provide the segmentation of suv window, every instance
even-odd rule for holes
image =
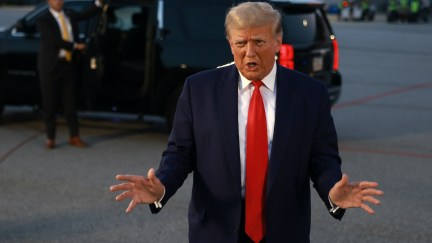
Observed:
[[[183,2],[180,4],[176,4],[175,7],[170,7],[166,9],[165,17],[166,25],[169,29],[168,35],[166,37],[171,41],[184,41],[197,40],[201,41],[208,40],[224,40],[224,25],[223,21],[226,11],[226,7],[222,4],[202,2]],[[202,25],[201,19],[205,19],[206,26]]]
[[[323,42],[328,41],[328,37],[330,36],[330,32],[325,25],[325,21],[318,10],[284,10],[283,25],[284,33],[283,42],[285,43],[308,45],[318,42]]]
[[[199,4],[197,7],[197,3],[185,3],[181,10],[181,15],[182,21],[181,21],[183,29],[187,31],[184,32],[186,39],[198,39],[203,41],[208,40],[220,39],[224,40],[224,25],[223,21],[226,10],[225,6],[218,4],[209,7],[209,4]],[[206,19],[206,26],[203,26],[199,19]],[[216,16],[218,17],[209,18],[208,16]],[[193,7],[187,5],[191,5],[195,5]]]
[[[224,22],[227,6],[216,0],[208,1],[195,1],[188,0],[184,1],[172,1],[164,7],[164,27],[166,31],[165,39],[159,43],[164,46],[161,54],[161,58],[165,67],[170,68],[175,68],[182,63],[192,67],[201,68],[216,67],[228,63],[232,61],[232,56],[227,42],[225,38]],[[204,52],[209,58],[202,58]]]
[[[111,13],[113,18],[109,23],[109,27],[117,29],[123,31],[129,31],[135,25],[133,19],[133,15],[138,14],[141,12],[141,8],[138,6],[125,6],[121,7],[114,7],[114,11],[113,9]]]

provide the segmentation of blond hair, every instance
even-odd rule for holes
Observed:
[[[245,2],[240,4],[229,9],[226,16],[225,21],[225,29],[227,37],[229,37],[229,30],[234,29],[244,29],[258,27],[263,26],[269,24],[273,24],[274,34],[277,35],[282,35],[281,15],[280,12],[268,3],[264,2]]]

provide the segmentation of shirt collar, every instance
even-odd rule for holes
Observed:
[[[59,16],[62,12],[63,14],[64,15],[65,15],[63,10],[59,12],[51,8],[49,8],[49,10],[51,13],[55,18],[59,18]]]
[[[267,88],[273,92],[275,87],[276,73],[277,68],[276,65],[276,61],[271,71],[262,81]],[[242,90],[248,86],[252,81],[247,79],[239,72],[240,79],[239,82],[239,86],[240,90]]]

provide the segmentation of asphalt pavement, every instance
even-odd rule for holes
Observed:
[[[339,142],[344,172],[348,174],[351,180],[367,180],[378,181],[385,193],[375,215],[368,215],[358,209],[349,209],[341,222],[332,219],[313,189],[311,242],[352,243],[389,242],[432,242],[432,209],[432,182],[430,175],[432,168],[432,71],[432,24],[388,24],[382,21],[362,23],[356,22],[340,22],[331,20],[340,46],[341,62],[340,67],[343,77],[343,92],[340,100],[332,111],[338,132]],[[114,176],[120,173],[145,175],[150,167],[157,167],[168,136],[165,129],[163,119],[145,116],[143,121],[130,114],[117,115],[97,113],[80,113],[82,137],[91,145],[86,149],[79,149],[67,145],[67,130],[62,118],[58,123],[58,147],[53,150],[46,150],[41,115],[32,111],[31,107],[7,107],[0,123],[0,242],[187,242],[187,212],[191,186],[190,178],[158,215],[152,215],[146,205],[141,205],[131,214],[124,213],[128,202],[116,202],[114,193],[109,192],[108,187],[116,182]]]

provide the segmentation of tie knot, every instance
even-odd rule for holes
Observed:
[[[255,88],[259,89],[262,85],[264,85],[262,81],[260,80],[253,80],[252,83],[255,87]]]

